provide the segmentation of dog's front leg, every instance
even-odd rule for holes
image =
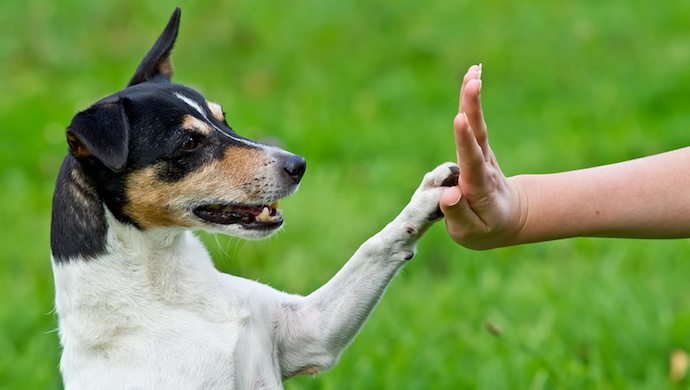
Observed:
[[[361,328],[382,295],[390,281],[403,265],[414,256],[416,240],[441,216],[438,208],[439,198],[445,186],[456,185],[458,170],[455,164],[445,163],[426,175],[409,203],[397,217],[382,230],[364,243],[342,269],[326,284],[306,297],[293,297],[281,305],[276,324],[276,333],[282,374],[284,378],[305,374],[313,374],[329,369],[336,363],[345,347],[349,344]]]

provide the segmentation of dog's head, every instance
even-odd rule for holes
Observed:
[[[209,102],[199,93],[181,85],[171,83],[172,70],[170,55],[179,28],[180,10],[178,6],[165,29],[143,60],[126,88],[101,100],[75,116],[67,130],[67,138],[71,153],[81,164],[85,173],[95,185],[99,195],[116,218],[144,229],[171,226],[208,230],[251,239],[263,238],[276,231],[283,224],[282,213],[277,207],[278,199],[295,192],[306,168],[303,158],[280,149],[241,137],[230,128],[220,105]]]

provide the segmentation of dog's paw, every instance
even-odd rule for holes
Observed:
[[[410,202],[400,215],[405,221],[406,229],[416,232],[422,232],[436,220],[443,216],[439,207],[439,201],[442,193],[446,187],[457,185],[459,173],[459,170],[456,164],[448,162],[440,165],[430,172],[425,175],[420,185],[412,197]]]
[[[443,215],[440,210],[439,205],[440,196],[446,187],[454,186],[458,184],[459,169],[455,163],[447,162],[438,166],[433,170],[425,175],[419,187],[413,196],[409,206],[413,206],[412,212],[421,216],[426,216],[427,221],[432,221],[442,217]]]
[[[425,175],[420,186],[417,191],[443,187],[457,186],[459,174],[459,168],[455,163],[447,162],[438,166],[433,170]]]
[[[431,225],[442,216],[439,207],[440,196],[447,187],[457,185],[459,174],[459,169],[455,163],[444,163],[425,175],[422,182],[413,195],[409,203],[397,217],[377,236],[380,240],[373,240],[377,247],[386,242],[388,254],[395,254],[394,258],[399,258],[403,260],[409,260],[414,256],[416,242]]]

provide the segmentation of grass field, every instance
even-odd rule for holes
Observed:
[[[462,74],[472,63],[484,63],[483,99],[493,147],[506,174],[550,172],[610,163],[685,146],[690,142],[690,3],[685,1],[602,0],[525,2],[448,0],[254,1],[8,0],[0,6],[0,389],[61,389],[49,248],[50,201],[56,171],[65,152],[64,129],[74,114],[96,100],[122,88],[178,3],[182,6],[182,27],[173,57],[177,72],[175,80],[195,87],[224,106],[232,126],[241,134],[256,139],[276,139],[287,149],[305,156],[309,165],[300,192],[282,203],[286,219],[285,231],[265,242],[246,242],[224,237],[204,236],[219,268],[293,293],[309,293],[337,271],[359,244],[391,220],[406,202],[424,173],[441,162],[454,159],[451,125]],[[690,351],[690,242],[574,239],[481,252],[468,251],[452,243],[440,222],[420,243],[418,255],[395,280],[365,327],[335,369],[316,378],[302,377],[285,382],[286,389],[688,389],[690,380],[669,381],[669,357],[675,349]]]

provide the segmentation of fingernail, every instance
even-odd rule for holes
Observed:
[[[481,81],[482,69],[482,65],[483,67],[482,63],[479,63],[478,77],[479,78],[477,79]]]
[[[460,201],[462,198],[462,193],[459,189],[459,187],[454,187],[458,189],[458,198],[452,203],[448,204],[448,207],[453,207],[457,206]]]
[[[462,198],[462,193],[459,194],[461,195],[459,195],[457,200],[454,202],[448,205],[450,207],[454,207],[459,203]]]

